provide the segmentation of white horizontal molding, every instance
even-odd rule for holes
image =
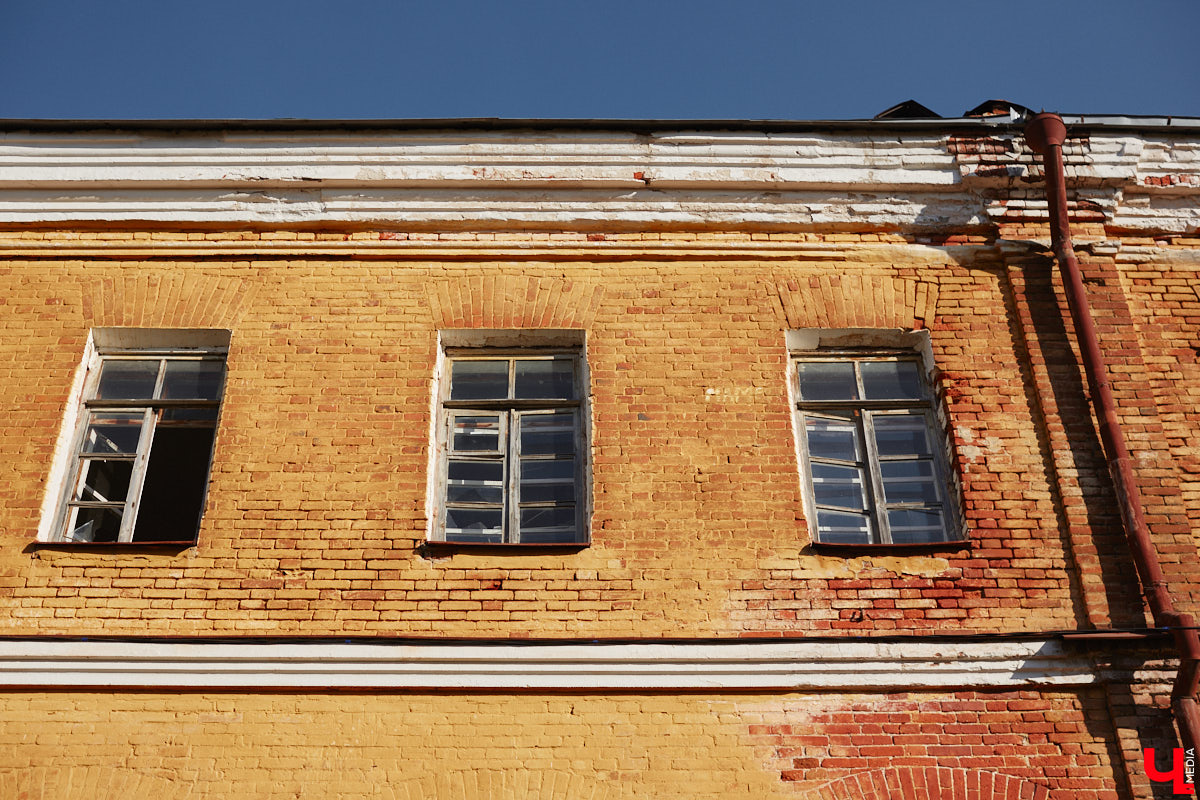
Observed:
[[[1112,224],[1118,227],[1139,230],[1161,231],[1165,233],[1182,234],[1200,231],[1200,184],[1188,188],[1189,194],[1180,194],[1181,187],[1170,188],[1160,193],[1150,193],[1126,191],[1122,201],[1111,216]]]
[[[631,240],[619,237],[587,239],[583,236],[560,238],[530,236],[528,240],[507,241],[491,238],[465,239],[449,234],[407,234],[402,238],[386,232],[379,238],[336,241],[289,239],[211,240],[201,241],[162,239],[81,239],[77,240],[0,238],[0,258],[109,259],[168,257],[175,259],[216,256],[234,258],[328,258],[366,260],[420,261],[431,258],[497,261],[502,259],[597,260],[730,260],[838,261],[850,269],[854,264],[913,263],[926,267],[937,264],[971,265],[981,261],[994,263],[997,251],[992,246],[971,244],[941,245],[843,242],[836,243],[757,239],[750,240],[666,239]],[[1021,242],[1015,252],[1026,254],[1030,245]],[[1049,238],[1040,249],[1049,250]]]
[[[445,130],[352,135],[314,132],[104,135],[72,132],[0,135],[0,224],[95,222],[303,224],[395,224],[574,227],[588,224],[789,227],[841,225],[905,230],[980,225],[1007,207],[1005,199],[1041,198],[1043,189],[1027,181],[1036,160],[1016,133],[980,131],[978,137],[1012,144],[980,157],[967,145],[960,155],[949,134],[773,133],[668,130],[650,134],[626,132]],[[1066,167],[1069,185],[1083,191],[1123,228],[1175,232],[1197,230],[1196,197],[1200,192],[1200,143],[1178,135],[1131,137],[1092,135],[1087,141],[1069,140]],[[1140,193],[1151,207],[1127,211],[1111,199],[1124,190]]]
[[[462,132],[399,132],[386,136],[307,133],[261,135],[229,133],[205,136],[91,136],[84,134],[0,135],[0,185],[75,183],[102,185],[183,183],[224,185],[301,181],[342,182],[353,186],[459,182],[476,184],[524,182],[641,184],[646,181],[734,184],[841,183],[859,182],[940,185],[958,183],[959,175],[944,136],[885,137],[839,134],[821,136],[716,132],[666,132],[644,135],[616,132],[555,131]]]
[[[1101,680],[1089,658],[1069,653],[1058,641],[897,643],[764,642],[615,644],[506,644],[212,643],[12,640],[0,643],[0,682],[7,686],[86,687],[315,688],[666,689],[754,689],[803,690],[1055,686],[1088,685]]]
[[[918,228],[979,225],[987,222],[986,202],[975,194],[952,192],[894,192],[854,189],[842,191],[738,191],[691,188],[649,189],[545,189],[517,188],[469,191],[461,189],[262,189],[232,192],[218,189],[107,189],[82,192],[0,188],[0,223],[95,221],[125,221],[295,224],[318,223],[456,226],[503,228],[514,224],[554,229],[596,226],[637,229],[649,225],[704,227],[789,228],[836,225]]]

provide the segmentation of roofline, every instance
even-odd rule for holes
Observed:
[[[162,132],[278,131],[285,132],[444,130],[510,131],[517,130],[574,131],[612,131],[646,133],[667,130],[799,132],[879,131],[884,130],[920,131],[1001,130],[1020,132],[1025,119],[1005,114],[977,117],[926,119],[800,120],[594,119],[433,118],[429,119],[142,119],[0,119],[0,133],[22,132],[39,133],[96,131]],[[1063,115],[1066,125],[1076,129],[1200,131],[1200,118],[1192,117],[1118,115]]]

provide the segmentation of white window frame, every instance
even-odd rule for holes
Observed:
[[[534,347],[475,347],[467,346],[443,346],[437,385],[435,417],[436,479],[433,483],[431,542],[459,545],[562,547],[585,546],[591,541],[588,526],[590,502],[586,360],[581,347],[538,346]],[[522,504],[520,496],[522,455],[521,449],[520,420],[526,416],[569,412],[573,415],[574,467],[574,538],[562,541],[522,541],[520,515],[522,507],[563,507],[560,503]],[[574,383],[573,399],[534,399],[454,400],[450,399],[452,368],[455,361],[490,361],[509,362],[509,394],[513,394],[515,362],[529,360],[568,360],[573,364]],[[499,540],[483,541],[452,534],[446,527],[449,506],[468,507],[467,503],[448,502],[449,466],[452,455],[455,460],[499,462],[503,464],[501,530]],[[461,416],[499,416],[499,444],[496,450],[454,452],[452,421]],[[500,341],[519,340],[517,331],[498,336]],[[480,504],[480,507],[492,507],[496,504]]]
[[[820,545],[856,547],[914,547],[962,543],[964,535],[950,464],[949,443],[931,375],[928,335],[923,331],[867,331],[803,331],[790,338],[789,381],[805,512],[813,542]],[[805,418],[820,418],[825,411],[844,421],[848,414],[856,427],[860,450],[858,463],[865,473],[863,514],[873,524],[873,539],[861,543],[822,541],[817,516],[821,510],[846,512],[838,507],[819,505],[815,497],[813,463],[849,467],[852,463],[810,456]],[[800,391],[799,367],[800,363],[842,361],[853,363],[859,398],[864,397],[860,365],[869,361],[905,361],[917,364],[923,395],[920,399],[874,400],[804,400]],[[923,419],[938,500],[931,502],[886,502],[880,463],[902,458],[879,456],[873,428],[877,419],[890,416],[915,416]],[[941,536],[914,542],[894,542],[887,511],[909,510],[940,511],[942,522]],[[792,343],[803,343],[801,349]]]
[[[84,362],[84,374],[67,419],[74,428],[64,468],[56,470],[58,503],[45,541],[73,544],[195,544],[206,500],[221,406],[226,389],[229,331],[180,329],[118,329],[94,329],[91,333]],[[207,454],[196,529],[187,538],[138,540],[133,539],[160,410],[167,409],[213,408],[216,418],[213,422],[213,446]],[[208,361],[221,363],[227,369],[215,400],[169,400],[165,399],[103,400],[95,398],[104,362],[115,361],[159,361],[154,393],[156,399],[162,387],[168,361]],[[128,488],[124,500],[107,502],[76,499],[86,463],[96,455],[85,451],[86,438],[93,412],[142,414],[140,434],[135,452],[128,454],[111,454],[104,460],[129,461],[132,465]],[[70,525],[76,508],[108,508],[118,510],[122,519],[116,542],[102,542],[73,538]]]

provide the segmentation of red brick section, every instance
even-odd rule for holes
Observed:
[[[975,692],[962,691],[941,695],[912,693],[810,697],[784,702],[786,711],[749,728],[752,743],[770,746],[782,781],[792,783],[800,797],[828,800],[839,798],[988,798],[1029,797],[1113,800],[1124,796],[1125,781],[1103,693]],[[949,793],[957,787],[973,788],[983,794]],[[901,787],[912,794],[894,794]]]

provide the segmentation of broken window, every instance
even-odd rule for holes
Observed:
[[[56,539],[71,542],[195,542],[204,501],[225,374],[225,348],[173,346],[161,348],[109,345],[99,336],[85,383],[76,444]],[[152,330],[114,337],[122,341],[155,339]]]
[[[937,420],[931,387],[917,353],[850,350],[807,353],[795,358],[796,411],[808,517],[817,542],[835,544],[917,544],[956,540],[953,507],[949,499],[945,452],[946,441]]]
[[[440,479],[437,490],[440,505],[433,539],[448,542],[487,544],[569,544],[586,542],[584,484],[586,454],[579,352],[544,349],[502,352],[448,348],[439,406]]]

